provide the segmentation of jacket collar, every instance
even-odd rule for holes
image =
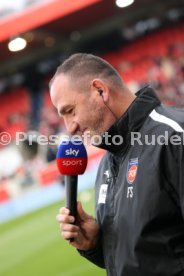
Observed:
[[[107,141],[107,137],[105,140],[105,135],[102,136],[102,143],[98,147],[102,148],[115,154],[120,154],[126,150],[130,143],[131,132],[138,132],[142,126],[144,122],[152,110],[157,106],[161,104],[155,93],[151,87],[148,86],[143,88],[136,93],[136,97],[125,113],[114,123],[106,133],[108,134],[108,144]],[[114,145],[112,142],[112,138],[116,135],[120,135],[124,142],[119,145]],[[118,137],[115,141],[119,142]]]

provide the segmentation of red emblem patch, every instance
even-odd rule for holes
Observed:
[[[129,160],[128,164],[127,173],[127,182],[130,184],[132,184],[134,181],[136,177],[138,169],[138,158],[133,159]]]

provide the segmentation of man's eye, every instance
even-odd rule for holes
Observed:
[[[68,114],[71,114],[73,110],[74,109],[69,109],[65,112]]]

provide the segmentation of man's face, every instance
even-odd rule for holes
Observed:
[[[69,83],[71,82],[70,78],[64,75],[60,74],[55,78],[50,91],[51,98],[53,105],[57,108],[59,115],[63,117],[64,121],[66,127],[68,132],[72,135],[76,134],[82,136],[88,133],[91,137],[94,135],[101,135],[111,126],[112,122],[107,122],[105,121],[107,110],[101,99],[99,95],[95,89],[89,89],[89,91],[76,91],[80,89],[75,87]]]

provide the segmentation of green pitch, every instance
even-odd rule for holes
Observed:
[[[63,203],[59,203],[53,205],[4,224],[0,225],[0,276],[86,276],[95,275],[102,276],[106,275],[105,271],[97,267],[79,255],[75,249],[68,245],[68,243],[61,238],[60,234],[59,227],[55,217]],[[83,205],[86,211],[93,214],[93,194],[90,199],[85,203]]]

